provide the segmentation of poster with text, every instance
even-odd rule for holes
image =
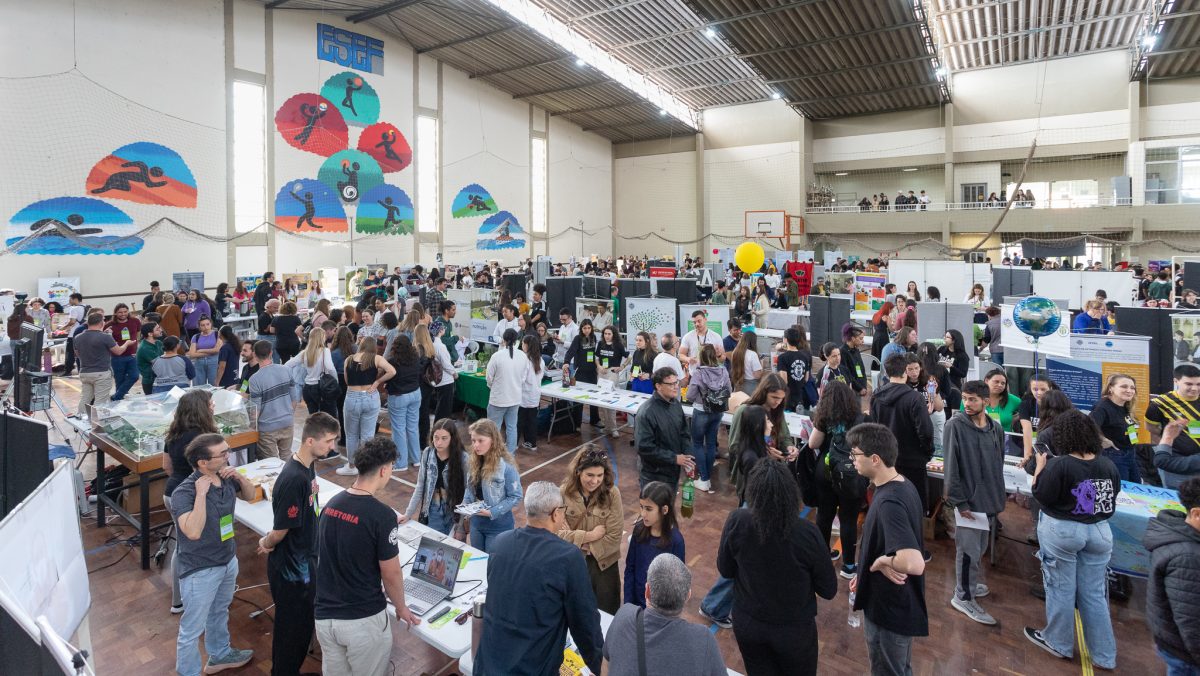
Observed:
[[[885,287],[887,280],[887,273],[860,272],[855,274],[855,301],[854,310],[859,311],[877,311],[882,305],[886,298]]]
[[[54,301],[66,308],[70,294],[80,292],[80,277],[61,277],[39,278],[38,283],[38,295],[47,303]]]
[[[1089,411],[1102,396],[1105,385],[1111,376],[1119,374],[1133,378],[1138,388],[1132,412],[1138,423],[1139,443],[1149,443],[1150,439],[1144,417],[1150,394],[1149,377],[1149,338],[1140,336],[1095,336],[1075,335],[1070,337],[1070,357],[1052,357],[1047,360],[1047,370],[1051,378],[1080,410]]]

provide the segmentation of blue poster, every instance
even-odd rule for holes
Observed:
[[[1103,390],[1103,367],[1101,362],[1047,357],[1047,370],[1050,377],[1070,399],[1075,406],[1085,412],[1089,411],[1099,398]]]

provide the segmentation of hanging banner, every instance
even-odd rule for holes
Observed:
[[[80,293],[80,280],[79,276],[68,277],[38,278],[38,296],[48,303],[52,301],[60,303],[65,308],[71,293]]]
[[[635,335],[639,332],[646,331],[657,341],[667,333],[674,333],[676,324],[676,299],[667,298],[629,297],[625,299],[626,305],[626,318],[628,333]]]
[[[785,274],[796,281],[798,289],[798,294],[802,297],[807,296],[810,294],[814,280],[814,264],[811,260],[806,262],[791,262],[787,264],[786,270]]]
[[[675,278],[677,270],[675,268],[659,267],[651,267],[649,270],[649,278]]]
[[[1137,397],[1134,402],[1132,414],[1138,422],[1138,443],[1149,443],[1150,439],[1144,416],[1150,398],[1149,359],[1149,338],[1142,336],[1094,336],[1077,334],[1069,337],[1070,357],[1052,357],[1047,360],[1048,374],[1079,409],[1089,411],[1102,396],[1104,387],[1109,377],[1119,374],[1133,378],[1137,386]]]
[[[1013,322],[1013,313],[1014,305],[1006,304],[1001,306],[1001,345],[1005,348],[1030,351],[1035,349],[1034,339],[1020,331]],[[1041,355],[1052,355],[1070,358],[1071,352],[1069,321],[1069,314],[1064,311],[1063,315],[1068,318],[1061,321],[1056,333],[1039,339],[1036,346],[1037,352]]]
[[[718,335],[724,337],[726,333],[726,328],[729,317],[730,306],[724,305],[683,304],[678,307],[680,324],[682,324],[684,334],[695,329],[691,316],[697,310],[703,310],[707,316],[706,323],[709,330]]]

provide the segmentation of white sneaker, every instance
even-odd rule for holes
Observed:
[[[619,438],[620,434],[619,431],[618,431],[614,429],[611,433],[612,438]]]
[[[350,464],[345,464],[335,470],[336,474],[344,476],[358,476],[358,470]]]
[[[989,587],[985,584],[981,583],[976,583],[974,591],[974,598],[980,598],[985,597],[989,595],[990,591]]]
[[[698,490],[709,492],[711,489],[711,485],[710,481],[702,480],[694,480],[694,487]]]

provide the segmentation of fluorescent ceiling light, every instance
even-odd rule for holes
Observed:
[[[773,91],[770,97],[774,100],[778,100],[782,97],[781,96],[778,92]]]
[[[540,35],[617,82],[645,100],[657,106],[665,115],[669,114],[693,128],[699,128],[698,114],[682,101],[602,48],[554,17],[530,0],[484,0],[489,4],[501,10]]]
[[[577,58],[575,64],[576,62],[576,65],[581,67],[586,65],[586,61],[585,60],[581,58]]]
[[[838,172],[834,174],[836,175],[834,176],[847,176],[849,172]]]
[[[945,78],[948,74],[948,69],[945,67],[939,67],[935,72],[939,78]]]
[[[918,171],[918,168],[906,168],[901,171],[908,172],[913,172]]]
[[[711,27],[707,27],[704,31],[704,35],[709,38],[715,38],[717,35],[716,31]]]
[[[1143,38],[1142,43],[1146,50],[1150,50],[1153,48],[1157,40],[1157,36],[1153,35],[1148,35]]]

